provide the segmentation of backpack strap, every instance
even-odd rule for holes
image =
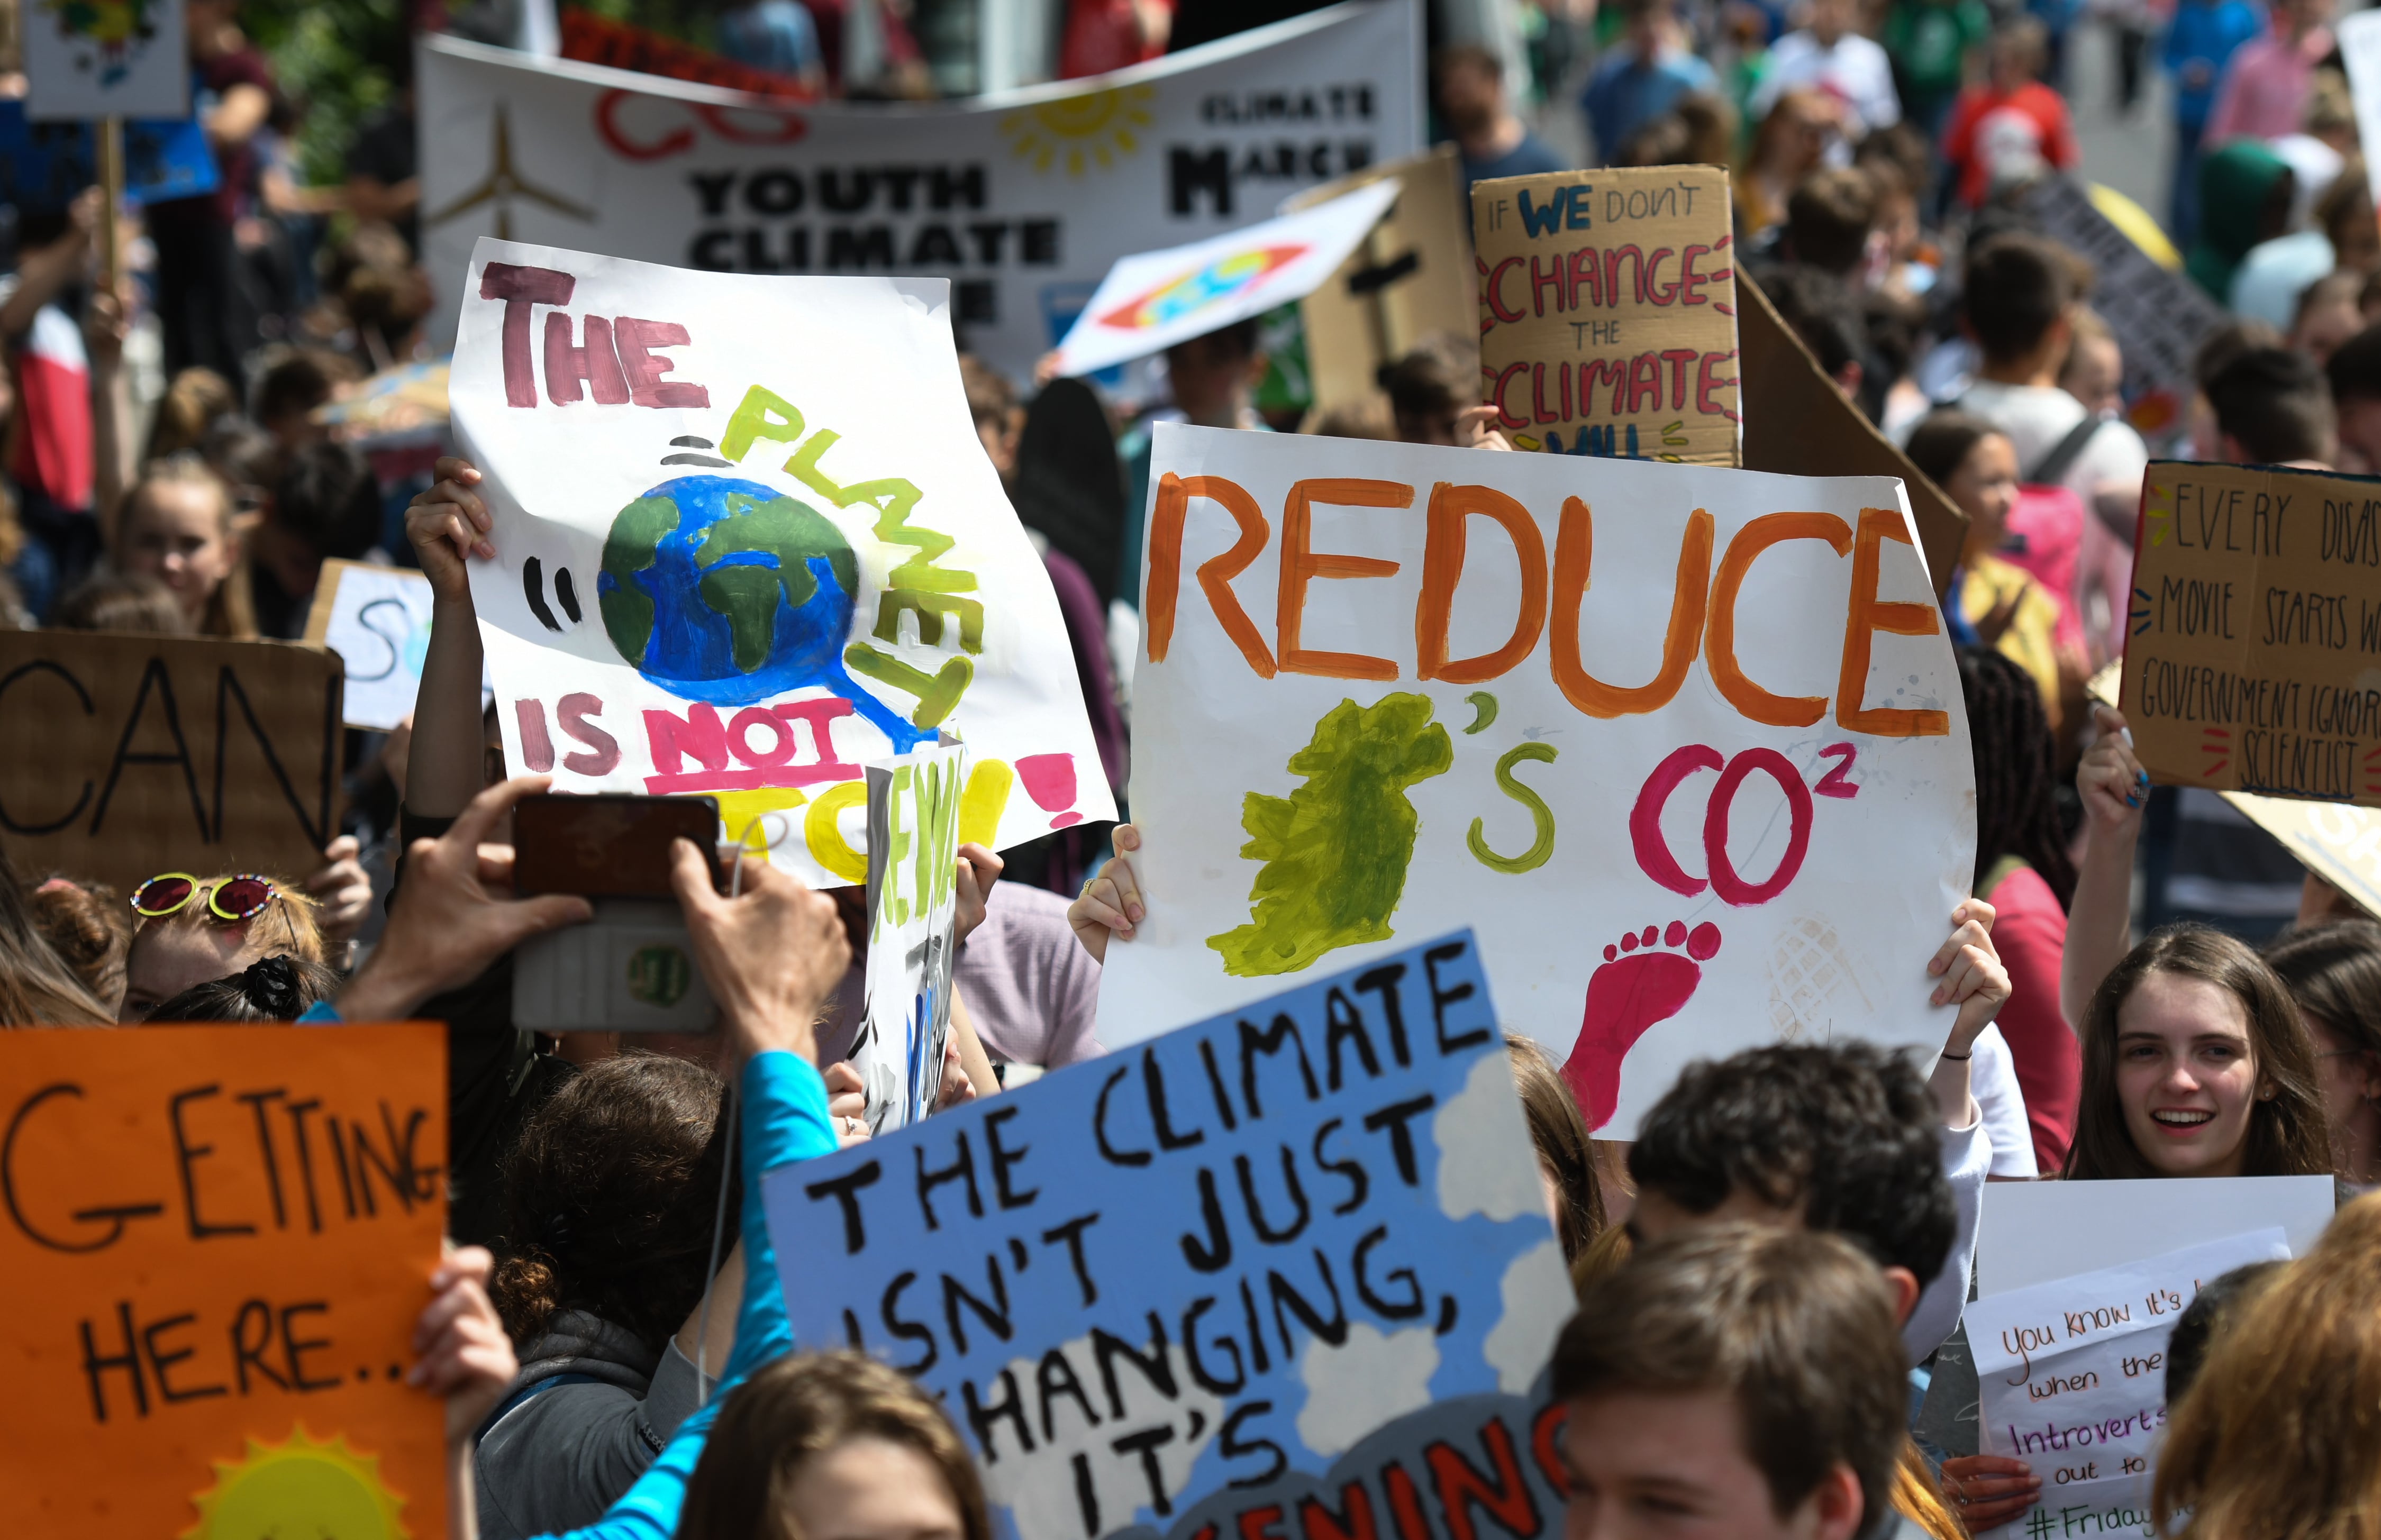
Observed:
[[[2057,485],[2072,468],[2103,423],[2102,420],[2087,411],[2086,416],[2021,478],[2026,484]]]

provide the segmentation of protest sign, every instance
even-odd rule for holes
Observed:
[[[2056,174],[2041,177],[2025,192],[2021,206],[2051,238],[2091,261],[2096,272],[2088,300],[2122,343],[2123,391],[2129,422],[2146,434],[2170,434],[2182,429],[2195,389],[2191,362],[2206,336],[2228,320],[2225,310],[2187,276],[2160,265],[2098,210],[2087,189],[2074,179]]]
[[[1741,396],[1761,405],[1749,414],[1744,430],[1744,464],[1748,469],[1798,475],[1858,475],[1899,478],[1903,483],[1934,591],[1941,598],[1958,564],[1968,524],[1967,516],[1848,399],[1820,367],[1805,344],[1784,322],[1753,279],[1740,275],[1737,286]]]
[[[781,1273],[795,1340],[861,1346],[903,1369],[942,1399],[975,1449],[1003,1535],[1017,1540],[1120,1535],[1471,1534],[1483,1508],[1504,1534],[1552,1536],[1563,1512],[1543,1373],[1572,1300],[1478,953],[1465,933],[1403,949],[1147,1044],[1133,1054],[1079,1065],[862,1146],[771,1173],[763,1184],[773,1244],[800,1264]]]
[[[1498,409],[1497,423],[1520,449],[1714,465],[1740,464],[1741,438],[1731,211],[1727,171],[1700,165],[1549,174],[1477,182],[1471,188],[1471,226],[1478,247],[1480,340],[1484,394]]]
[[[566,59],[761,94],[808,99],[812,93],[799,79],[751,67],[646,29],[574,6],[562,12],[559,18],[560,55]]]
[[[869,947],[865,962],[864,1022],[848,1056],[861,1077],[871,1132],[881,1133],[921,1120],[932,1111],[940,1089],[956,956],[956,857],[967,755],[963,747],[923,746],[908,754],[867,766]]]
[[[2270,1227],[1969,1302],[1964,1315],[1979,1383],[1982,1454],[2026,1460],[2044,1485],[2033,1509],[1990,1533],[2001,1540],[2040,1540],[2047,1534],[2155,1533],[2148,1499],[2159,1430],[2166,1424],[2166,1347],[2176,1321],[2202,1286],[2235,1267],[2291,1254],[2280,1229]]]
[[[335,654],[288,643],[43,630],[0,634],[0,830],[15,861],[26,871],[59,871],[130,888],[152,874],[178,870],[199,874],[248,871],[296,881],[319,869],[324,846],[338,834],[341,668]]]
[[[1979,1292],[1987,1297],[2156,1256],[2172,1250],[2271,1226],[2282,1228],[2292,1254],[2303,1253],[2328,1223],[2336,1208],[2336,1192],[2329,1176],[2281,1178],[2168,1179],[1992,1184],[1985,1190],[1980,1214],[1977,1261]]]
[[[1939,1049],[1949,1013],[1928,1008],[1924,969],[1972,874],[1972,770],[1960,687],[1897,485],[1886,481],[1790,479],[1696,467],[1209,431],[1166,423],[1157,429],[1131,794],[1148,918],[1105,959],[1099,1035],[1112,1050],[1196,1014],[1245,1005],[1325,957],[1339,968],[1474,920],[1508,1028],[1545,1043],[1605,1136],[1622,1139],[1685,1062],[1778,1038],[1863,1036]]]
[[[2340,17],[2332,31],[2348,79],[2361,141],[2381,145],[2381,15],[2369,15],[2361,10]],[[2381,157],[2364,162],[2368,183],[2377,203],[2381,201]]]
[[[307,620],[304,641],[336,652],[343,661],[345,679],[343,720],[347,726],[386,732],[413,711],[427,645],[433,603],[429,581],[418,571],[333,558],[324,561]],[[482,701],[489,699],[483,668]]]
[[[2139,759],[2156,783],[2381,804],[2381,684],[2371,661],[2381,653],[2381,481],[2290,470],[2154,461],[2144,481],[2120,701]]]
[[[2367,917],[2381,919],[2381,812],[2344,803],[2325,803],[2226,791],[2222,798],[2282,844],[2302,864],[2363,911]]]
[[[1344,263],[1398,193],[1398,182],[1381,179],[1325,202],[1190,245],[1126,256],[1111,268],[1057,348],[1057,372],[1066,376],[1081,376],[1148,355],[1300,299]]]
[[[445,1535],[445,1407],[402,1380],[446,1224],[446,1041],[442,1028],[418,1024],[299,1031],[282,1027],[170,1027],[116,1032],[0,1032],[0,1182],[8,1198],[0,1231],[0,1353],[8,1364],[8,1394],[0,1399],[0,1489],[8,1495],[8,1533],[19,1540],[85,1540],[91,1536]]]
[[[190,66],[186,55],[183,0],[123,0],[99,5],[86,0],[32,0],[22,14],[21,28],[27,109],[34,119],[94,119],[107,116],[184,117],[190,113]]]
[[[566,61],[543,61],[438,35],[423,39],[418,69],[426,262],[441,275],[461,272],[479,236],[530,239],[653,262],[742,273],[903,274],[950,278],[953,317],[971,351],[1020,379],[1067,333],[1104,274],[1123,255],[1219,234],[1272,214],[1283,197],[1423,146],[1418,10],[1385,1],[1338,6],[1104,77],[934,104],[800,104]],[[442,280],[445,302],[431,335],[452,336],[459,293]]]
[[[1469,229],[1470,210],[1454,146],[1443,143],[1425,154],[1387,163],[1291,199],[1285,206],[1299,210],[1388,177],[1398,181],[1398,198],[1341,266],[1299,303],[1313,406],[1324,412],[1381,399],[1377,372],[1431,338],[1457,339],[1476,347],[1477,308]]]
[[[0,200],[28,215],[62,212],[80,191],[97,180],[95,143],[89,123],[29,121],[22,100],[0,100]],[[124,123],[125,194],[131,202],[161,202],[214,191],[219,184],[218,170],[202,128],[193,118],[155,120],[136,119]]]
[[[680,271],[539,247],[481,242],[449,385],[457,443],[482,472],[497,557],[470,564],[470,580],[510,766],[556,776],[556,790],[717,794],[726,838],[739,838],[756,817],[772,860],[821,886],[866,880],[864,764],[952,734],[967,740],[974,761],[962,813],[969,838],[1001,847],[1114,813],[1064,625],[1047,577],[976,437],[960,385],[942,280],[773,278]]]

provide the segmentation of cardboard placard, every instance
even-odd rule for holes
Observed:
[[[153,1027],[122,1031],[32,1030],[0,1033],[0,1170],[9,1199],[0,1220],[0,1350],[9,1391],[0,1401],[0,1489],[8,1493],[7,1532],[18,1540],[86,1540],[97,1536],[410,1535],[433,1540],[446,1534],[444,1404],[402,1381],[445,1228],[446,1033],[423,1023],[311,1030],[279,1027]]]
[[[343,720],[349,727],[386,732],[413,711],[429,636],[433,598],[429,581],[420,571],[335,558],[325,559],[310,608],[303,640],[311,645],[328,647],[343,659],[345,680]],[[489,698],[483,661],[482,703]]]
[[[1478,955],[1468,932],[1394,952],[1365,971],[1326,976],[1117,1057],[1078,1065],[863,1145],[770,1173],[763,1185],[776,1253],[795,1340],[860,1346],[909,1373],[943,1401],[977,1454],[1003,1540],[1111,1536],[1468,1534],[1484,1506],[1505,1534],[1547,1534],[1561,1522],[1544,1370],[1573,1301]]]
[[[27,84],[26,110],[36,119],[96,119],[107,116],[184,117],[190,114],[191,70],[186,52],[183,0],[123,0],[112,5],[66,3],[62,0],[33,0],[21,10],[20,31]]]
[[[1604,1137],[1624,1139],[1687,1062],[1785,1038],[1864,1037],[1934,1052],[1949,1028],[1923,970],[1972,878],[1972,766],[1955,664],[1896,483],[1159,425],[1155,432],[1142,656],[1135,670],[1134,862],[1150,911],[1134,936],[1106,953],[1098,1035],[1112,1051],[1194,1016],[1255,1002],[1310,968],[1344,968],[1490,914],[1480,943],[1509,1030],[1545,1044]]]
[[[557,791],[716,795],[727,840],[754,823],[773,862],[820,887],[866,880],[865,764],[954,735],[972,752],[967,837],[999,849],[1115,813],[1048,570],[1019,523],[968,417],[943,280],[765,277],[684,270],[484,239],[476,252],[451,379],[452,427],[462,452],[482,469],[497,557],[468,566],[509,765],[556,776]]]
[[[864,1023],[847,1056],[862,1079],[870,1131],[880,1134],[922,1119],[932,1112],[941,1087],[956,960],[956,860],[968,757],[963,746],[926,745],[898,758],[867,765],[869,845],[867,896],[870,934],[865,969]]]
[[[2151,463],[2143,486],[2120,701],[2139,760],[2158,783],[2381,806],[2381,481],[2290,470],[2160,461]]]
[[[2328,1175],[2282,1178],[2158,1179],[1991,1184],[1984,1190],[1979,1222],[1977,1265],[1979,1296],[1990,1297],[2072,1276],[2141,1261],[2174,1250],[2272,1226],[2281,1227],[2292,1254],[2302,1254],[2330,1221],[2337,1204],[2336,1188]]]
[[[1750,276],[1738,275],[1740,387],[1744,400],[1760,404],[1746,414],[1743,463],[1747,469],[1798,475],[1884,476],[1901,480],[1936,598],[1945,594],[1964,542],[1968,517],[1850,401],[1820,368],[1816,360]]]
[[[1520,449],[1723,466],[1742,463],[1741,401],[1737,365],[1735,257],[1728,173],[1714,166],[1673,165],[1549,174],[1479,182],[1471,188],[1471,229],[1476,243],[1484,392],[1499,409],[1498,423]]]
[[[1423,155],[1390,162],[1290,199],[1284,208],[1300,210],[1387,177],[1399,181],[1398,198],[1344,263],[1300,302],[1313,407],[1322,413],[1382,399],[1377,372],[1433,336],[1469,338],[1477,330],[1477,302],[1470,235],[1470,211],[1455,146],[1444,143]]]
[[[2098,210],[2084,187],[2067,176],[2054,174],[2041,178],[2024,193],[2022,207],[2049,237],[2093,262],[2096,274],[2088,300],[2120,341],[2127,420],[2146,434],[2171,434],[2183,426],[2196,388],[2192,371],[2192,357],[2207,335],[2229,317],[2194,281],[2156,263]]]
[[[336,654],[290,643],[43,630],[0,634],[0,830],[21,871],[57,871],[128,888],[160,872],[254,872],[295,882],[319,869],[324,846],[338,834],[342,670]]]
[[[2176,1323],[2201,1288],[2232,1269],[2292,1254],[2280,1228],[2266,1227],[1972,1302],[1964,1314],[1978,1379],[1982,1454],[2028,1461],[2044,1486],[2030,1509],[1987,1533],[1992,1540],[2041,1540],[2052,1534],[2155,1533],[2149,1500],[2166,1406],[2167,1348]]]

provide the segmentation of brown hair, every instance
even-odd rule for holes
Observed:
[[[1554,1178],[1562,1201],[1557,1230],[1566,1263],[1575,1263],[1606,1228],[1606,1212],[1594,1174],[1589,1131],[1575,1099],[1545,1049],[1528,1038],[1508,1033],[1506,1040],[1516,1086],[1537,1159]]]
[[[859,1437],[878,1438],[915,1450],[938,1469],[959,1516],[964,1540],[991,1540],[992,1527],[981,1477],[947,1415],[934,1399],[898,1372],[860,1353],[832,1353],[780,1357],[727,1394],[688,1485],[677,1534],[678,1540],[805,1540],[801,1527],[788,1510],[789,1491],[805,1461]]]
[[[581,1310],[630,1332],[657,1352],[703,1296],[727,1151],[718,1118],[724,1088],[717,1077],[699,1065],[651,1053],[632,1052],[584,1068],[529,1118],[505,1171],[506,1228],[489,1291],[509,1333],[523,1346],[543,1333],[557,1310]],[[729,1213],[738,1211],[739,1194],[730,1191]]]
[[[1007,377],[972,353],[963,352],[958,355],[961,382],[972,420],[980,427],[988,422],[1004,432],[1012,427],[1018,403],[1016,389]]]
[[[1870,234],[1875,224],[1879,196],[1878,184],[1867,171],[1857,167],[1825,168],[1804,178],[1789,195],[1787,226],[1795,259],[1844,278],[1862,265]]]
[[[240,972],[195,984],[149,1008],[143,1020],[159,1023],[231,1023],[250,1024],[295,1021],[307,1009],[335,997],[343,983],[342,975],[326,965],[276,953],[258,959]]]
[[[2381,1054],[2381,924],[2365,919],[2348,919],[2287,934],[2268,945],[2264,959],[2282,981],[2302,1012],[2364,1052]]]
[[[1905,1443],[1907,1363],[1891,1297],[1876,1265],[1838,1235],[1748,1224],[1698,1225],[1640,1247],[1630,1265],[1590,1287],[1557,1341],[1553,1364],[1554,1396],[1562,1402],[1622,1394],[1655,1396],[1720,1392],[1737,1403],[1746,1456],[1764,1474],[1774,1510],[1782,1517],[1793,1511],[1837,1465],[1850,1468],[1864,1497],[1862,1534],[1881,1529]]]
[[[2317,1081],[2314,1049],[2288,988],[2271,968],[2241,941],[2204,926],[2180,925],[2160,930],[2132,949],[2094,992],[2080,1026],[2082,1073],[2074,1135],[2063,1175],[2069,1179],[2143,1179],[2159,1175],[2136,1147],[2127,1127],[2116,1087],[2119,1008],[2149,975],[2162,973],[2204,981],[2234,996],[2244,1010],[2259,1096],[2250,1111],[2241,1174],[2251,1176],[2327,1175],[2331,1170],[2328,1129]]]
[[[94,574],[61,599],[49,622],[54,629],[81,631],[133,632],[153,634],[189,634],[191,624],[171,590],[159,580],[144,573]]]
[[[1992,237],[1967,254],[1961,314],[1986,362],[2012,361],[2028,355],[2083,296],[2093,281],[2093,266],[2080,255],[2043,237],[2022,232]]]
[[[1948,407],[1931,411],[1911,428],[1903,451],[1913,465],[1939,486],[1948,483],[1975,447],[1985,436],[2005,435],[2000,428],[1980,415]]]
[[[139,512],[149,488],[165,483],[199,486],[216,496],[222,532],[232,551],[229,570],[210,599],[201,635],[251,641],[260,635],[254,610],[243,532],[239,528],[233,493],[222,476],[195,452],[178,451],[150,463],[126,497],[118,532],[120,540]]]
[[[159,459],[181,450],[199,450],[217,418],[238,411],[239,398],[232,385],[220,373],[202,367],[191,367],[176,373],[159,403],[143,458]]]
[[[132,929],[130,915],[120,894],[107,886],[54,876],[41,885],[27,899],[31,922],[56,954],[102,1004],[121,1000],[126,988],[125,965]]]
[[[104,1008],[50,944],[35,922],[26,889],[4,846],[0,848],[0,1026],[112,1024],[115,1014]]]
[[[2153,1486],[2152,1509],[2160,1533],[2192,1540],[2254,1535],[2277,1540],[2373,1540],[2381,1535],[2381,1194],[2368,1194],[2339,1211],[2310,1253],[2260,1288],[2216,1339],[2194,1387],[2170,1412]]]

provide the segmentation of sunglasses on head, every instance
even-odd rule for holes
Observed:
[[[204,912],[221,923],[238,923],[257,915],[279,895],[271,880],[257,874],[239,874],[219,883],[204,893]],[[163,918],[179,911],[201,895],[201,880],[188,874],[171,873],[152,877],[139,886],[130,897],[130,908],[143,918]]]

